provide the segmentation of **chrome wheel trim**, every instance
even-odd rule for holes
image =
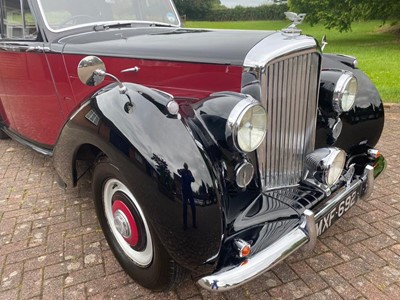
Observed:
[[[103,187],[103,197],[102,199],[104,207],[106,219],[111,231],[119,245],[127,256],[137,265],[140,267],[147,267],[152,262],[153,256],[153,246],[149,228],[143,213],[137,201],[133,195],[125,185],[120,181],[114,178],[111,178],[106,181]],[[125,194],[136,208],[141,218],[145,228],[146,240],[146,244],[145,248],[141,251],[136,251],[126,242],[124,238],[118,230],[116,226],[114,221],[114,217],[112,205],[112,196],[117,192],[121,192]]]

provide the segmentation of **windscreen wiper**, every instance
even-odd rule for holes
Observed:
[[[115,23],[115,22],[113,23],[108,23],[96,25],[92,28],[96,31],[101,31],[106,30],[111,28],[115,28],[132,27],[133,22],[119,22]]]

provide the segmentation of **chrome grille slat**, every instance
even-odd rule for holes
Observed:
[[[262,103],[268,112],[268,132],[264,144],[260,146],[259,153],[267,160],[260,163],[264,189],[272,189],[287,186],[296,185],[302,177],[305,156],[314,149],[315,141],[315,129],[317,114],[317,101],[319,65],[319,53],[310,51],[294,56],[293,55],[273,61],[267,65],[261,77],[262,93]]]

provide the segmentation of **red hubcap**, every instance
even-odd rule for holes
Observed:
[[[114,218],[114,223],[118,231],[123,237],[130,246],[134,247],[138,244],[139,238],[139,234],[135,220],[131,212],[124,202],[119,200],[115,200],[112,206],[112,210]]]

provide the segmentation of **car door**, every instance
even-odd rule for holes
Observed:
[[[64,117],[47,59],[48,50],[38,32],[34,17],[26,0],[2,0],[1,5],[2,34],[0,40],[0,99],[1,103],[0,107],[4,110],[4,121],[10,130],[27,140],[35,143],[46,148],[51,148],[55,143],[59,132],[64,122]]]

